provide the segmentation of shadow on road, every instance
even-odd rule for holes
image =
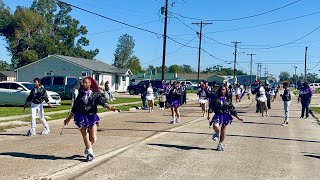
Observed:
[[[138,124],[142,123],[140,124],[154,124],[158,123],[163,124],[168,124],[168,122],[153,122],[149,121],[151,122],[145,121],[124,121],[127,122],[138,123]]]
[[[320,155],[315,155],[307,154],[303,156],[314,158],[320,159]]]
[[[75,160],[85,162],[85,161],[84,157],[79,155],[75,155],[68,157],[59,157],[51,155],[40,155],[32,154],[17,152],[2,152],[4,153],[0,153],[0,156],[10,156],[14,157],[30,159],[47,160]]]
[[[285,138],[269,137],[257,136],[241,135],[235,135],[229,134],[228,136],[228,134],[225,136],[238,137],[253,138],[264,139],[279,140],[292,141],[303,142],[316,143],[320,143],[320,141],[308,140],[295,139]]]
[[[264,123],[256,122],[246,121],[242,121],[244,122],[239,122],[237,123],[251,124],[255,124],[268,125],[275,125],[279,126],[281,124],[271,123]],[[236,120],[235,122],[237,122]]]
[[[183,150],[215,150],[213,149],[203,148],[199,147],[191,146],[178,145],[168,144],[148,144],[146,145],[156,146],[169,148],[173,148]]]
[[[27,136],[26,133],[24,134],[19,133],[21,134],[14,133],[10,134],[11,133],[0,133],[0,136]]]

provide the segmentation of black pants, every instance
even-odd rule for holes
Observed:
[[[165,102],[159,102],[159,104],[160,108],[164,108],[165,106]]]
[[[267,108],[270,109],[271,109],[271,99],[269,98],[271,98],[270,94],[267,94]]]
[[[147,108],[146,103],[146,99],[144,98],[140,99],[142,100],[142,107],[143,109]]]
[[[304,114],[306,114],[306,118],[310,117],[309,116],[309,102],[308,101],[306,102],[301,101],[302,108],[301,115],[302,119],[304,116]]]
[[[186,104],[186,95],[187,97],[186,93],[184,94],[183,95],[183,104]]]

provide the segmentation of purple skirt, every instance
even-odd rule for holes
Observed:
[[[227,113],[225,114],[215,114],[212,119],[211,123],[219,123],[219,125],[224,124],[226,127],[227,125],[232,123],[232,119],[233,119],[231,115]]]
[[[86,115],[79,113],[75,113],[74,116],[74,121],[76,125],[79,129],[83,127],[84,126],[88,127],[87,128],[91,127],[96,124],[99,126],[99,122],[100,120],[97,114],[91,115]]]
[[[180,99],[174,100],[176,99],[169,99],[168,102],[171,107],[177,108],[181,106],[181,102]]]

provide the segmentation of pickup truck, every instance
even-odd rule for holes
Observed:
[[[149,84],[149,81],[152,85],[154,92],[157,92],[158,89],[161,88],[162,82],[161,80],[144,80],[135,85],[130,85],[128,86],[128,90],[130,95],[135,95],[133,94],[137,95],[140,94],[141,91],[145,84],[147,88]]]
[[[41,83],[47,90],[55,92],[59,94],[62,100],[63,99],[72,99],[73,88],[78,79],[76,77],[64,76],[46,76],[48,77],[44,77],[41,79]]]

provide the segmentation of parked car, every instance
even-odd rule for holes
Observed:
[[[142,81],[135,85],[129,85],[128,88],[129,94],[132,95],[136,94],[137,96],[141,91],[141,90],[144,86],[145,84],[147,88],[150,81],[153,87],[155,93],[160,87],[161,89],[162,81],[160,80],[144,80]]]
[[[73,87],[77,81],[78,80],[76,77],[62,76],[46,76],[48,77],[43,77],[41,80],[41,84],[48,90],[53,91],[59,94],[62,99],[72,99]]]
[[[320,88],[320,84],[318,83],[310,83],[309,85],[312,90],[317,89],[319,89]]]
[[[29,95],[31,90],[34,86],[33,83],[27,82],[15,82],[3,81],[1,82],[0,83],[0,104],[11,105],[22,105],[24,104],[26,99]],[[49,103],[53,105],[60,105],[61,99],[58,93],[53,92],[51,91],[47,91],[47,94],[49,99]],[[45,102],[43,106],[48,106]]]

